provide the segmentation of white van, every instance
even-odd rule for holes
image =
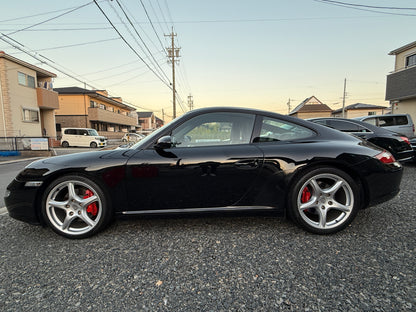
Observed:
[[[61,145],[63,147],[75,146],[84,147],[90,147],[94,148],[99,147],[103,147],[107,146],[107,138],[103,136],[100,136],[96,130],[91,128],[62,128],[62,132]]]
[[[376,126],[381,127],[390,131],[395,132],[410,138],[414,137],[414,133],[415,129],[414,124],[410,115],[408,114],[389,114],[385,115],[372,115],[353,118]]]

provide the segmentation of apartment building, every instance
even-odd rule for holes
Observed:
[[[100,134],[110,138],[121,138],[126,132],[135,132],[139,126],[136,109],[128,104],[123,103],[122,99],[118,97],[109,97],[107,90],[92,90],[76,87],[66,87],[64,88],[55,88],[59,95],[59,108],[56,112],[57,131],[59,132],[61,128],[72,127],[83,127],[96,129]]]
[[[413,120],[416,121],[416,41],[413,42],[392,51],[388,55],[395,55],[395,64],[394,71],[387,76],[386,95],[386,100],[389,100],[392,108],[392,113],[396,114],[399,113],[406,113],[410,114]]]
[[[0,107],[1,111],[0,124],[0,137],[36,137],[47,136],[52,138],[56,138],[55,118],[54,111],[59,108],[58,94],[52,90],[52,84],[55,74],[33,65],[0,51]]]

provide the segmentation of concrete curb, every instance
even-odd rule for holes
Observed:
[[[7,208],[6,207],[2,207],[1,209],[0,207],[0,216],[8,214]]]
[[[25,158],[9,160],[1,161],[0,159],[0,165],[7,164],[15,163],[19,162],[28,161],[33,161],[39,159],[44,158],[46,157],[33,157],[29,158]]]

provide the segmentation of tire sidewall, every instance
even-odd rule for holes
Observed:
[[[84,238],[89,237],[106,227],[112,218],[112,210],[110,202],[106,195],[106,192],[104,192],[102,187],[97,184],[90,179],[86,177],[78,175],[66,175],[54,180],[53,182],[49,184],[43,192],[41,203],[41,214],[45,222],[53,231],[62,236],[75,239],[80,238]],[[96,191],[96,195],[100,198],[101,204],[102,214],[100,219],[94,228],[87,232],[82,234],[76,235],[63,232],[56,228],[49,219],[46,209],[46,201],[51,191],[59,184],[70,180],[82,182],[90,186]]]
[[[324,167],[312,169],[299,177],[297,179],[289,193],[288,200],[288,213],[292,220],[307,231],[317,234],[328,234],[335,233],[344,229],[350,225],[358,212],[360,205],[360,191],[356,181],[349,175],[345,172],[339,169],[331,167]],[[316,228],[307,223],[302,217],[297,207],[297,201],[299,193],[305,182],[315,176],[319,175],[321,174],[330,174],[338,176],[344,180],[348,184],[352,191],[353,195],[353,207],[351,212],[347,219],[338,226],[328,229],[322,229]]]

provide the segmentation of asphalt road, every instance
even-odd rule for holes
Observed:
[[[416,180],[416,165],[405,166],[401,194],[391,201],[360,212],[351,226],[340,233],[328,237],[308,234],[282,218],[268,215],[257,216],[165,217],[119,219],[103,232],[89,239],[71,240],[60,237],[48,229],[29,225],[12,219],[5,215],[0,216],[0,310],[5,311],[395,311],[416,311],[416,219],[414,199],[414,184]]]

